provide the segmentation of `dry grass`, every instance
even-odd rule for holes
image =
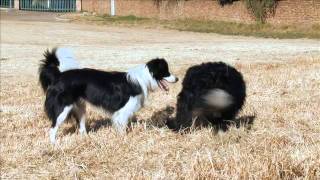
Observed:
[[[215,33],[227,35],[236,35],[249,36],[270,38],[289,39],[305,38],[316,39],[320,39],[320,24],[308,25],[276,25],[256,23],[252,24],[248,24],[232,22],[218,21],[205,21],[189,19],[167,20],[162,20],[149,18],[145,18],[133,16],[118,16],[112,17],[108,15],[99,15],[95,16],[91,15],[68,14],[63,16],[72,20],[86,23],[91,22],[97,24],[109,25],[118,26],[125,26],[129,27],[136,26],[148,28],[164,28],[177,30],[182,31],[186,31],[208,33]]]
[[[320,58],[315,59],[299,59],[285,63],[261,64],[233,64],[244,74],[248,88],[248,97],[245,108],[241,113],[242,116],[256,113],[257,117],[251,129],[244,127],[239,128],[232,127],[229,132],[215,134],[209,129],[204,129],[183,135],[174,133],[162,125],[163,118],[150,119],[153,114],[168,106],[175,106],[175,98],[181,87],[179,84],[172,86],[169,95],[158,91],[150,97],[149,105],[137,114],[138,123],[133,123],[130,132],[124,136],[119,136],[109,125],[109,121],[101,112],[89,107],[87,124],[90,131],[87,137],[81,137],[75,130],[73,123],[63,125],[59,132],[58,145],[54,147],[49,144],[48,131],[50,124],[43,112],[42,105],[44,98],[37,83],[37,79],[35,75],[24,74],[19,76],[1,71],[1,119],[0,123],[1,159],[1,179],[32,179],[36,178],[47,179],[73,178],[78,179],[130,178],[137,179],[209,179],[213,178],[226,179],[288,179],[297,178],[320,179],[320,100]],[[173,71],[181,77],[189,65],[181,67],[172,65]],[[23,71],[23,66],[18,65],[16,70]],[[0,63],[5,64],[6,59],[2,59]],[[6,71],[10,73],[10,68],[6,67]]]

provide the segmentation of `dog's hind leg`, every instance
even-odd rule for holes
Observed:
[[[77,101],[74,105],[73,112],[77,121],[77,122],[79,125],[79,133],[81,134],[85,134],[87,133],[86,128],[86,123],[85,125],[86,117],[85,119],[86,107],[85,102],[81,100]]]
[[[50,140],[52,144],[55,144],[56,138],[56,134],[59,127],[63,122],[67,119],[68,115],[72,109],[73,107],[73,105],[68,105],[63,108],[63,110],[58,116],[56,120],[57,121],[53,121],[52,128],[51,127],[49,134],[50,136]]]
[[[193,123],[193,119],[192,112],[194,104],[194,97],[192,93],[187,91],[182,91],[178,96],[177,106],[176,121],[176,125],[175,129],[176,131],[183,130],[189,130],[191,127]]]

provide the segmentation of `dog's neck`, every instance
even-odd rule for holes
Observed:
[[[143,64],[128,70],[127,73],[127,80],[140,86],[142,90],[143,94],[143,97],[144,101],[146,100],[149,92],[157,88],[158,87],[157,84],[156,80],[153,78],[148,68],[145,64]]]

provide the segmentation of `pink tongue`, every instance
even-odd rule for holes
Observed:
[[[162,90],[167,91],[169,90],[169,88],[166,82],[164,81],[166,80],[160,80],[159,82],[159,86]]]

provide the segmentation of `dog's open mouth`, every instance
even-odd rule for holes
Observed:
[[[159,88],[165,91],[169,91],[169,88],[167,84],[166,80],[162,79],[162,80],[157,81]]]

